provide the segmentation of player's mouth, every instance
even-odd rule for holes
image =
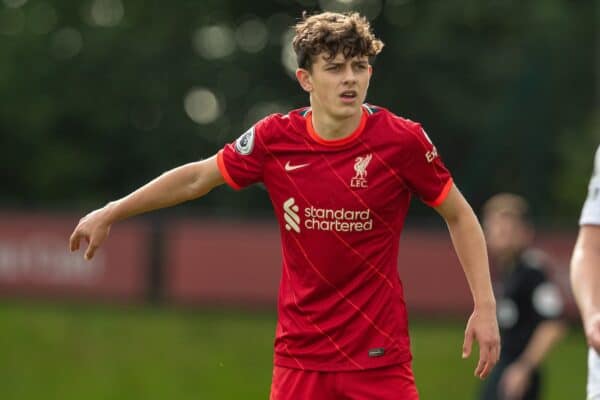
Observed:
[[[351,103],[355,102],[358,97],[358,95],[357,91],[353,90],[346,90],[340,94],[340,97],[343,103]]]

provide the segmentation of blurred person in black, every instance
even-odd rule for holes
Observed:
[[[483,209],[483,225],[492,264],[497,276],[495,287],[497,298],[497,311],[501,336],[501,358],[480,393],[480,400],[539,400],[541,383],[540,365],[546,355],[553,346],[564,334],[566,325],[562,318],[564,300],[557,286],[549,280],[548,271],[549,257],[540,250],[531,247],[534,237],[534,229],[530,220],[528,204],[522,197],[507,193],[502,193],[494,196],[485,203]]]

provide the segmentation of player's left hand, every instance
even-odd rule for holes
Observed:
[[[511,400],[521,400],[529,385],[531,372],[529,366],[523,363],[517,361],[507,367],[502,376],[499,385],[499,389],[503,395],[502,399]]]
[[[482,379],[488,376],[492,369],[499,359],[500,349],[500,338],[495,307],[480,309],[476,307],[470,317],[467,324],[463,346],[462,358],[470,357],[473,341],[477,341],[479,345],[479,360],[474,375]]]

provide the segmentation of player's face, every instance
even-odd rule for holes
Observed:
[[[310,93],[312,107],[320,109],[332,117],[338,119],[348,118],[361,112],[361,106],[365,99],[372,71],[371,67],[366,56],[357,56],[350,58],[346,58],[340,53],[332,59],[327,59],[324,53],[314,57],[313,64],[310,71],[298,69],[297,76],[303,88]]]
[[[483,226],[489,250],[492,256],[504,257],[513,255],[528,246],[531,239],[531,235],[530,228],[522,221],[513,215],[497,212],[485,216],[483,222]]]

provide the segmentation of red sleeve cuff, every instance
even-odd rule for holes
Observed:
[[[424,201],[425,203],[431,207],[436,207],[440,205],[444,202],[448,195],[453,185],[453,180],[454,179],[450,178],[448,180],[437,197],[437,198],[432,201]]]
[[[217,161],[218,167],[226,183],[231,187],[236,190],[239,190],[243,188],[235,182],[232,178],[228,172],[224,161],[223,150],[220,150],[217,154]]]

